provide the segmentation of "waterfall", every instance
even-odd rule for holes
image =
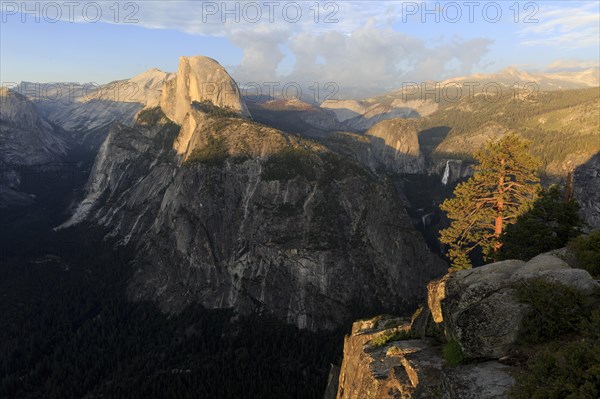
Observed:
[[[427,219],[427,214],[421,217],[422,224],[425,229],[427,226],[427,222],[426,217]]]
[[[450,172],[450,169],[449,164],[450,160],[447,160],[444,172],[443,173],[442,179],[441,181],[443,185],[447,185]]]

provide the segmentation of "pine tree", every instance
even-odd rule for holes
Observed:
[[[540,161],[529,154],[529,142],[525,141],[515,134],[509,134],[496,141],[490,141],[473,155],[479,163],[474,169],[474,176],[467,181],[458,185],[454,191],[454,197],[444,201],[441,207],[452,221],[450,227],[441,231],[441,242],[449,246],[448,255],[452,259],[454,269],[463,269],[472,267],[469,254],[479,247],[486,259],[490,259],[493,253],[499,251],[502,246],[502,234],[507,225],[513,224],[519,216],[529,209],[539,189],[539,180],[536,173],[540,166]]]
[[[507,227],[502,238],[503,246],[497,255],[497,259],[515,259],[528,260],[538,254],[563,247],[572,239],[578,236],[583,223],[579,215],[579,205],[572,199],[567,200],[557,185],[553,185],[547,190],[542,191],[540,197],[534,203],[531,209],[519,217],[516,223]],[[565,190],[568,194],[569,187]]]

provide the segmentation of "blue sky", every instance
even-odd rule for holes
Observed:
[[[311,82],[337,81],[342,86],[393,88],[405,81],[436,80],[472,73],[495,72],[511,65],[527,70],[559,70],[596,66],[600,58],[600,3],[596,1],[478,2],[469,8],[466,2],[458,1],[451,6],[442,1],[414,2],[388,1],[372,2],[278,2],[269,10],[264,2],[228,2],[226,7],[235,12],[225,15],[222,2],[160,1],[117,2],[119,13],[115,14],[115,2],[75,2],[70,10],[63,2],[2,2],[0,41],[0,81],[5,82],[33,81],[38,82],[65,81],[102,83],[134,76],[152,67],[176,72],[179,55],[207,55],[219,61],[241,82],[288,80]],[[497,7],[503,16],[495,22]],[[261,17],[255,12],[257,3],[261,8]],[[98,9],[103,13],[101,18],[96,18]],[[303,12],[296,20],[298,8]]]

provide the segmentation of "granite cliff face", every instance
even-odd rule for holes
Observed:
[[[55,161],[58,155],[64,154],[66,150],[64,142],[55,135],[52,126],[40,116],[34,104],[21,95],[5,88],[0,88],[0,119],[2,123],[0,127],[2,143],[0,149],[2,162],[32,165]]]
[[[425,168],[425,162],[420,150],[418,136],[418,128],[416,123],[411,120],[393,119],[380,122],[367,131],[366,134],[371,143],[371,151],[374,157],[389,170],[398,173],[423,173]]]
[[[591,229],[600,229],[600,154],[596,154],[584,164],[576,169],[574,177],[574,196],[581,207],[580,213],[583,221],[587,224],[587,228]]]
[[[0,88],[0,162],[1,166],[0,181],[0,188],[2,195],[0,206],[30,202],[31,198],[19,190],[23,168],[34,167],[58,162],[67,150],[67,146],[63,139],[58,136],[51,125],[41,117],[32,103],[20,94],[4,88]]]
[[[185,116],[191,109],[192,102],[209,101],[216,106],[223,108],[228,108],[245,116],[249,116],[249,114],[238,87],[236,83],[222,66],[216,61],[210,58],[201,56],[193,57],[180,57],[178,69],[176,77],[164,85],[160,102],[161,108],[170,119],[179,124],[183,124]]]
[[[198,104],[208,102],[215,106],[240,115],[244,117],[250,116],[237,84],[223,67],[216,61],[207,57],[198,56],[194,57],[180,57],[178,71],[175,78],[169,81],[164,85],[160,101],[160,106],[166,116],[183,128],[175,144],[175,150],[180,154],[188,156],[194,148],[192,143],[194,132],[202,128],[197,125],[203,121],[194,110],[194,103]]]
[[[377,179],[357,165],[314,145],[240,119],[216,120],[207,117],[199,142],[206,143],[182,165],[170,145],[176,127],[165,120],[158,126],[114,127],[102,148],[93,171],[86,199],[70,224],[85,218],[135,246],[137,271],[129,288],[132,298],[154,300],[167,312],[178,312],[190,302],[199,302],[210,308],[234,307],[242,312],[267,311],[288,322],[307,328],[331,328],[346,320],[356,312],[371,309],[389,309],[403,312],[424,296],[424,283],[444,270],[443,262],[429,253],[420,236],[412,227],[391,186]],[[214,147],[216,141],[224,150],[223,154],[214,158],[201,150]]]
[[[411,174],[426,173],[426,166],[425,159],[421,151],[418,138],[418,126],[414,121],[403,119],[391,119],[380,122],[363,134],[347,132],[336,132],[320,138],[321,142],[329,148],[338,153],[355,160],[374,172],[405,174]]]
[[[166,85],[160,103],[166,110],[150,108],[140,112],[135,127],[113,126],[97,157],[87,188],[87,196],[65,227],[85,221],[106,230],[107,234],[133,246],[136,254],[134,262],[135,274],[129,286],[129,294],[134,299],[156,301],[165,312],[176,313],[195,301],[211,308],[233,307],[243,313],[264,311],[303,328],[332,328],[362,312],[378,309],[405,312],[423,298],[427,281],[443,273],[446,264],[428,251],[419,233],[414,230],[393,186],[356,163],[333,153],[320,145],[247,120],[245,108],[239,97],[226,101],[221,93],[207,99],[194,89],[203,86],[202,77],[213,80],[218,75],[229,89],[235,84],[218,64],[203,58],[182,59],[181,75]],[[180,82],[180,76],[188,76],[192,86]]]

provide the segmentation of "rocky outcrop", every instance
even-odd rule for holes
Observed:
[[[344,339],[344,360],[341,368],[337,399],[382,399],[386,398],[419,399],[492,399],[505,398],[514,381],[509,372],[510,368],[496,361],[490,361],[454,367],[446,366],[442,353],[442,345],[432,338],[393,340],[381,346],[373,346],[372,340],[386,334],[392,334],[395,330],[411,328],[409,324],[390,328],[385,326],[391,324],[398,324],[397,320],[387,317],[380,317],[373,319],[354,323],[351,334]]]
[[[466,357],[471,359],[484,358],[499,358],[506,355],[516,345],[521,329],[523,319],[529,315],[531,309],[528,305],[518,302],[515,286],[536,279],[559,283],[573,288],[589,296],[600,285],[584,270],[571,268],[566,262],[553,254],[541,254],[527,262],[516,260],[509,260],[495,263],[469,270],[459,271],[446,276],[442,279],[429,284],[428,303],[435,322],[442,325],[447,339],[453,339],[459,342]]]
[[[445,399],[503,399],[509,397],[509,392],[515,383],[515,381],[511,373],[511,368],[497,361],[491,360],[478,363],[469,364],[456,367],[448,368],[443,369],[440,382],[440,398]]]
[[[586,224],[588,229],[600,229],[600,154],[596,154],[584,164],[577,168],[574,177],[574,197],[581,206],[580,213],[582,219]]]
[[[343,361],[340,374],[337,399],[352,398],[438,398],[459,399],[508,398],[509,391],[515,382],[511,375],[513,370],[505,364],[523,333],[524,319],[532,314],[531,306],[519,301],[516,291],[517,286],[539,280],[566,285],[585,295],[596,295],[600,286],[585,270],[571,268],[562,258],[568,254],[562,250],[539,255],[528,262],[509,260],[486,265],[478,268],[451,273],[429,283],[427,306],[418,310],[410,321],[385,316],[354,323],[352,332],[345,340]],[[442,352],[442,342],[450,342],[458,346],[466,364],[448,366]]]

